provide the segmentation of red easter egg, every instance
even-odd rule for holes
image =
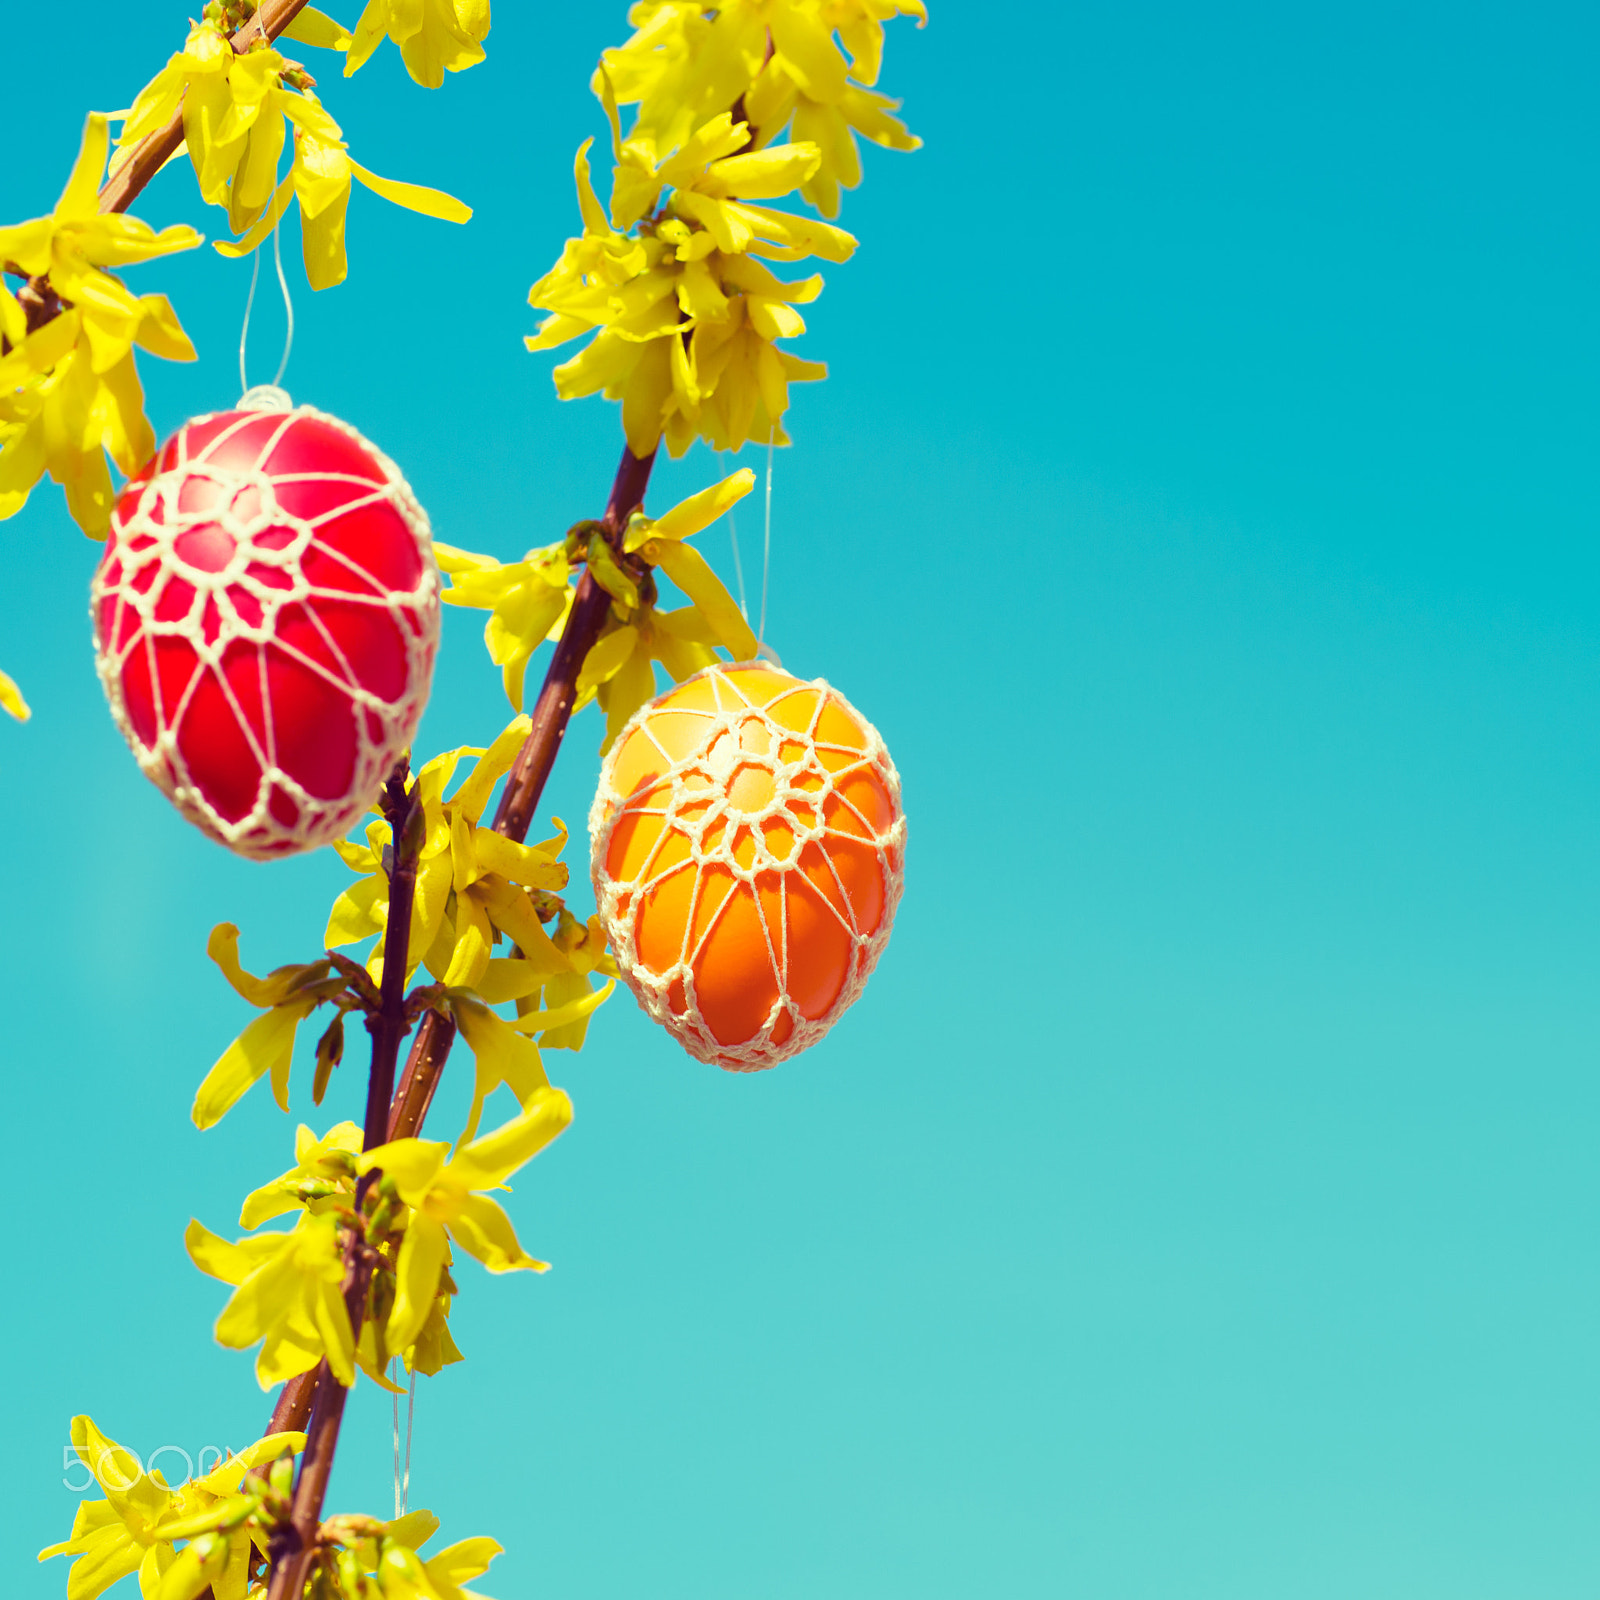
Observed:
[[[647,1011],[695,1057],[738,1072],[765,1069],[816,1043],[859,995],[888,940],[903,884],[906,827],[897,772],[879,734],[835,688],[756,663],[708,667],[643,707],[619,734],[605,761],[590,818],[593,877],[600,916],[621,974]]]
[[[244,409],[200,417],[184,425],[120,494],[90,596],[97,665],[115,719],[145,773],[192,823],[240,854],[261,860],[307,850],[345,835],[372,804],[395,761],[409,746],[427,700],[439,631],[439,582],[428,521],[396,466],[349,425],[307,407]]]

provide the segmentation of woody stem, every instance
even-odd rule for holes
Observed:
[[[183,143],[186,134],[181,104],[162,126],[142,139],[126,162],[104,184],[98,194],[98,210],[108,214],[123,213]],[[262,0],[254,15],[229,38],[235,53],[242,53],[257,40],[271,41],[282,35],[309,0]],[[29,279],[18,295],[26,315],[28,333],[32,333],[60,314],[63,305],[49,285],[47,274]]]
[[[182,106],[164,124],[141,141],[130,158],[102,188],[99,195],[99,209],[107,214],[125,212],[132,202],[179,147],[185,138]],[[255,14],[231,36],[230,42],[236,53],[242,53],[258,40],[271,41],[281,36],[307,4],[307,0],[262,0]]]
[[[386,1141],[399,1047],[406,1031],[405,988],[409,958],[409,937],[418,868],[420,801],[415,789],[407,790],[408,759],[402,756],[388,780],[380,805],[393,833],[389,899],[379,1006],[367,1023],[373,1041],[363,1145],[369,1151]]]
[[[363,1149],[371,1150],[385,1142],[399,1045],[406,1029],[404,1004],[412,910],[421,837],[415,823],[421,802],[415,787],[407,788],[408,761],[403,756],[391,773],[379,802],[391,830],[390,889],[378,1007],[368,1018],[372,1049]],[[309,1415],[307,1442],[294,1488],[289,1521],[273,1538],[267,1600],[292,1600],[303,1592],[311,1563],[348,1392],[323,1358],[308,1382],[287,1386],[273,1415],[272,1432],[304,1426],[304,1419],[279,1421],[291,1388],[304,1399]],[[353,1338],[359,1341],[375,1255],[358,1220],[346,1230],[342,1292]],[[375,1168],[357,1180],[354,1208],[358,1219],[364,1215],[367,1196],[380,1175]]]

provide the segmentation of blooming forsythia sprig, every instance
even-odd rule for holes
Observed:
[[[294,1458],[305,1446],[303,1433],[281,1433],[258,1441],[205,1475],[172,1490],[157,1470],[146,1474],[134,1453],[104,1435],[87,1415],[72,1422],[72,1448],[104,1492],[105,1498],[80,1503],[70,1539],[39,1552],[40,1561],[64,1554],[74,1557],[67,1579],[68,1600],[93,1600],[126,1575],[137,1572],[142,1600],[195,1600],[209,1588],[216,1600],[244,1600],[252,1591],[252,1568],[268,1559],[270,1539],[287,1521]],[[461,1541],[425,1561],[418,1553],[440,1526],[433,1512],[420,1510],[388,1522],[361,1516],[335,1516],[322,1524],[317,1553],[319,1592],[345,1600],[484,1600],[459,1586],[485,1572],[502,1547],[485,1537]]]
[[[830,216],[838,212],[839,189],[860,181],[856,133],[893,149],[910,150],[919,144],[890,113],[898,104],[873,90],[881,61],[883,19],[900,13],[927,18],[920,0],[732,0],[711,7],[692,0],[641,0],[629,14],[638,31],[624,46],[606,51],[593,84],[611,123],[614,167],[610,209],[602,208],[590,178],[585,143],[575,163],[583,232],[530,291],[530,304],[550,314],[527,343],[531,350],[550,349],[592,332],[586,348],[554,370],[558,394],[565,399],[598,392],[621,401],[629,448],[642,457],[664,440],[675,456],[700,437],[719,450],[737,450],[750,439],[782,443],[789,382],[820,379],[827,369],[777,346],[806,330],[796,306],[816,299],[823,280],[781,281],[761,261],[847,260],[857,241],[836,227],[755,202],[799,193]],[[625,136],[618,107],[639,107]]]
[[[182,225],[157,233],[143,222],[98,209],[98,189],[109,147],[108,117],[91,115],[71,178],[52,216],[0,229],[0,272],[33,280],[34,316],[0,275],[0,520],[19,510],[44,472],[63,485],[73,519],[92,537],[105,536],[115,495],[105,455],[131,477],[155,450],[132,350],[136,344],[168,359],[194,360],[195,352],[164,296],[134,297],[108,269],[200,245],[200,234]],[[181,110],[187,150],[204,200],[224,207],[237,239],[216,241],[217,251],[235,257],[250,253],[299,205],[306,276],[315,290],[339,284],[347,275],[345,220],[353,183],[358,182],[394,204],[461,224],[473,214],[460,200],[435,189],[381,177],[351,159],[340,127],[318,100],[310,74],[263,40],[236,52],[230,34],[255,8],[248,0],[209,0],[184,45],[139,95],[124,120],[110,171],[117,172],[145,139]],[[488,0],[369,0],[353,35],[310,6],[299,13],[285,35],[303,44],[346,52],[346,76],[366,61],[385,36],[395,40],[414,79],[430,86],[484,58],[480,43],[490,29]],[[288,175],[279,177],[285,146],[291,146]]]
[[[490,30],[490,0],[368,0],[348,47],[345,75],[350,76],[361,67],[387,35],[399,48],[408,71],[414,80],[425,87],[439,88],[445,72],[460,72],[486,59],[481,45]]]
[[[357,880],[335,900],[318,957],[258,977],[241,967],[235,926],[214,928],[207,952],[256,1015],[205,1077],[192,1116],[209,1128],[263,1076],[286,1111],[298,1025],[324,1006],[334,1014],[318,1040],[312,1098],[320,1105],[355,1012],[390,1049],[429,1011],[458,1030],[475,1057],[470,1112],[455,1146],[410,1136],[375,1145],[353,1121],[296,1133],[293,1165],[244,1197],[233,1242],[192,1221],[184,1239],[196,1266],[231,1289],[214,1330],[225,1347],[251,1349],[263,1388],[321,1368],[346,1387],[362,1372],[389,1390],[391,1361],[430,1375],[461,1356],[450,1331],[457,1249],[496,1272],[541,1271],[493,1194],[570,1124],[572,1103],[545,1075],[543,1048],[581,1048],[590,1015],[616,988],[598,917],[584,923],[564,905],[566,832],[528,846],[484,826],[484,811],[531,729],[521,714],[488,748],[450,750],[419,767],[404,805],[337,850]],[[887,18],[925,13],[917,0],[640,0],[630,40],[606,53],[593,83],[610,123],[613,171],[609,208],[594,193],[584,144],[575,163],[584,229],[529,295],[548,314],[531,349],[590,339],[556,374],[559,393],[618,397],[633,454],[784,438],[789,382],[822,378],[826,369],[778,347],[806,330],[798,309],[821,292],[819,275],[785,283],[764,263],[848,259],[856,240],[827,221],[764,203],[797,195],[830,217],[861,174],[857,136],[900,150],[917,145],[876,87]],[[306,1436],[277,1432],[195,1481],[173,1488],[82,1417],[71,1437],[106,1497],[81,1505],[69,1539],[40,1555],[71,1554],[68,1600],[91,1600],[136,1570],[143,1600],[260,1600],[306,1581],[288,1600],[481,1600],[464,1588],[501,1550],[491,1538],[469,1539],[424,1560],[437,1517],[322,1516],[319,1473],[293,1467]],[[107,269],[199,243],[198,235],[99,213],[96,189],[108,150],[107,118],[92,116],[72,179],[53,216],[0,232],[0,267],[30,283],[0,292],[0,516],[13,512],[45,469],[66,484],[75,517],[103,533],[112,499],[102,448],[130,475],[154,449],[131,356],[134,343],[176,359],[194,355],[164,299],[135,299]],[[530,656],[570,618],[580,568],[609,601],[571,689],[606,711],[608,744],[655,688],[655,665],[682,680],[726,653],[746,661],[759,647],[741,611],[689,541],[751,489],[754,475],[742,470],[656,518],[576,525],[563,540],[509,564],[440,545],[451,603],[488,610],[485,640],[517,713]],[[263,40],[234,49],[256,0],[207,0],[200,22],[125,118],[119,160],[178,113],[203,198],[226,208],[235,239],[217,244],[226,255],[252,251],[297,203],[313,287],[345,277],[344,217],[354,181],[402,205],[462,222],[471,213],[448,195],[378,178],[354,162],[306,71]],[[284,37],[344,54],[347,77],[391,39],[414,79],[430,87],[483,59],[489,0],[368,0],[353,31],[304,6]],[[409,994],[381,989],[396,857],[414,877],[406,978]],[[518,1110],[485,1133],[480,1127],[498,1089],[510,1089]],[[318,1382],[311,1455],[331,1450]],[[657,574],[665,572],[689,603],[660,610]],[[27,716],[17,685],[0,673],[0,708]],[[314,1485],[309,1538],[301,1491]]]
[[[32,329],[21,301],[0,276],[0,519],[17,512],[45,470],[65,488],[70,512],[87,534],[103,538],[109,524],[114,492],[105,454],[129,475],[154,451],[155,437],[143,410],[143,394],[132,351],[136,344],[168,359],[192,361],[196,354],[165,296],[134,296],[110,270],[197,246],[201,236],[185,225],[158,232],[136,218],[99,212],[97,196],[109,144],[108,118],[94,113],[87,120],[76,163],[52,215],[0,230],[0,269],[44,287],[60,304],[59,313]]]
[[[381,178],[350,158],[340,127],[321,104],[304,69],[264,43],[236,54],[217,8],[193,26],[186,44],[135,100],[118,141],[124,159],[181,107],[187,147],[204,200],[227,208],[231,229],[242,237],[215,245],[222,254],[238,257],[256,248],[276,227],[291,205],[298,203],[302,222],[302,249],[308,279],[314,290],[338,284],[346,277],[345,222],[353,179],[396,204],[445,220],[465,223],[472,210],[454,198],[431,188]],[[334,49],[350,44],[350,36],[318,16],[304,23],[297,37]],[[293,144],[289,174],[279,181],[283,152],[292,128]],[[367,55],[382,36],[381,30],[371,37]]]
[[[189,1600],[209,1583],[217,1600],[245,1600],[252,1549],[264,1557],[273,1520],[267,1508],[274,1499],[281,1503],[295,1455],[305,1447],[302,1433],[280,1433],[257,1441],[210,1472],[176,1489],[169,1488],[159,1471],[145,1472],[136,1455],[103,1434],[87,1415],[72,1421],[71,1442],[75,1457],[88,1468],[106,1497],[79,1504],[70,1539],[40,1551],[40,1561],[62,1554],[74,1556],[67,1583],[69,1600],[92,1600],[126,1575],[137,1572],[143,1600]],[[272,1471],[254,1482],[245,1475],[269,1463]],[[205,1577],[190,1587],[186,1580],[203,1568]]]
[[[361,1154],[361,1131],[352,1123],[339,1124],[320,1140],[303,1125],[296,1138],[296,1166],[246,1199],[239,1221],[247,1230],[287,1210],[300,1213],[290,1232],[263,1231],[231,1243],[192,1220],[184,1239],[197,1267],[235,1288],[214,1329],[221,1345],[238,1350],[260,1345],[255,1371],[263,1389],[327,1362],[340,1384],[351,1385],[358,1364],[381,1383],[390,1357],[398,1354],[413,1370],[433,1370],[459,1356],[449,1335],[451,1240],[492,1271],[548,1270],[522,1249],[508,1216],[489,1195],[564,1130],[573,1115],[569,1098],[541,1075],[519,1112],[503,1125],[476,1139],[465,1139],[451,1159],[448,1144],[406,1138]],[[359,1345],[343,1295],[348,1237],[359,1233],[376,1258]],[[375,1203],[364,1213],[358,1207],[357,1178],[377,1168]]]
[[[488,1134],[461,1145],[452,1159],[446,1143],[409,1138],[381,1146],[359,1157],[360,1171],[379,1169],[409,1209],[395,1268],[396,1290],[385,1333],[389,1349],[408,1350],[421,1333],[440,1290],[441,1277],[448,1264],[451,1239],[496,1274],[516,1270],[548,1271],[548,1264],[531,1258],[522,1248],[506,1212],[489,1196],[571,1124],[572,1106],[566,1094],[547,1085],[535,1090],[520,1113]]]
[[[432,759],[414,778],[421,827],[409,943],[410,977],[423,965],[436,982],[413,992],[412,1013],[431,1007],[452,1018],[478,1062],[475,1095],[464,1139],[473,1137],[486,1097],[506,1083],[523,1103],[537,1090],[548,1087],[535,1037],[551,1048],[581,1049],[590,1015],[614,991],[616,971],[595,918],[584,924],[567,911],[558,894],[569,876],[560,858],[566,831],[538,845],[519,844],[480,824],[489,797],[514,760],[529,728],[528,718],[520,716],[486,750],[458,749]],[[319,1042],[313,1099],[318,1103],[340,1055],[346,1015],[376,1006],[383,965],[382,940],[375,940],[365,969],[339,955],[282,967],[259,979],[238,963],[238,928],[222,923],[212,931],[207,952],[237,992],[261,1011],[218,1060],[197,1091],[192,1118],[201,1129],[214,1125],[260,1078],[269,1077],[278,1104],[287,1110],[289,1080],[298,1026],[321,1005],[333,1004],[336,1015]],[[336,899],[324,936],[331,952],[384,933],[390,908],[386,824],[374,822],[365,845],[342,841],[335,848],[359,880]],[[475,757],[470,771],[447,799],[445,793],[463,760]],[[491,1008],[513,1002],[517,1015],[508,1021]]]
[[[453,586],[442,595],[447,604],[490,610],[484,637],[492,660],[503,667],[506,691],[514,709],[521,705],[523,672],[532,653],[560,624],[570,605],[573,567],[583,561],[613,601],[599,640],[586,656],[577,683],[577,708],[596,697],[608,720],[604,751],[637,708],[657,692],[653,663],[660,662],[673,681],[681,681],[716,660],[716,646],[724,647],[735,661],[753,658],[758,644],[739,608],[703,557],[684,541],[708,527],[754,487],[754,473],[743,468],[654,520],[636,514],[624,534],[622,557],[633,557],[634,573],[618,562],[596,524],[578,524],[564,544],[528,552],[522,561],[503,565],[491,558],[436,544],[441,569],[451,576]],[[675,611],[658,610],[648,568],[664,570],[693,603]]]
[[[296,1131],[295,1166],[248,1195],[240,1211],[239,1226],[249,1231],[285,1213],[298,1213],[296,1234],[309,1218],[333,1216],[368,1233],[378,1258],[367,1296],[372,1308],[351,1351],[335,1322],[335,1336],[341,1350],[383,1387],[393,1388],[384,1374],[390,1355],[400,1355],[410,1369],[429,1375],[462,1358],[448,1329],[449,1309],[457,1288],[449,1275],[449,1250],[426,1318],[403,1346],[392,1346],[383,1337],[394,1296],[395,1255],[403,1232],[403,1214],[392,1205],[369,1219],[358,1217],[355,1202],[362,1129],[348,1120],[333,1127],[320,1139],[304,1124]],[[289,1235],[262,1235],[262,1261],[249,1259],[254,1239],[228,1244],[195,1222],[185,1237],[193,1260],[207,1273],[240,1288],[276,1255],[293,1263],[298,1246],[282,1243]],[[217,1328],[222,1341],[245,1349],[267,1335],[265,1325],[251,1332],[230,1319],[236,1304],[231,1302]],[[307,1351],[322,1352],[322,1336],[314,1319],[293,1318],[294,1305],[280,1306],[280,1321],[296,1320]],[[275,1370],[278,1358],[263,1343],[262,1358]],[[299,1294],[303,1308],[308,1284],[302,1281]],[[316,1290],[314,1263],[308,1287]],[[280,1292],[294,1280],[280,1278]],[[239,1310],[251,1310],[248,1298]]]

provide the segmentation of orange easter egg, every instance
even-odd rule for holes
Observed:
[[[697,1058],[735,1071],[761,1071],[815,1043],[857,998],[887,941],[902,890],[905,832],[899,777],[878,732],[823,680],[805,682],[759,662],[707,668],[648,704],[624,727],[605,760],[590,818],[593,878],[600,915],[623,977],[647,1011]]]

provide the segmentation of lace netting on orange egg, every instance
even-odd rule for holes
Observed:
[[[824,681],[804,682],[760,663],[710,666],[640,710],[622,731],[604,763],[590,819],[593,876],[599,910],[622,974],[644,1007],[697,1058],[740,1072],[767,1068],[815,1043],[859,995],[887,941],[903,885],[905,827],[898,774],[878,732]]]
[[[144,772],[191,822],[241,854],[261,858],[291,854],[340,837],[359,821],[413,735],[427,699],[439,627],[439,583],[428,520],[397,467],[349,425],[306,406],[284,412],[271,406],[198,418],[183,427],[119,498],[106,554],[91,587],[97,666],[114,716]]]

